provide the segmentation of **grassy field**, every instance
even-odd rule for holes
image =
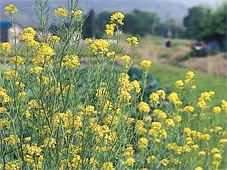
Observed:
[[[214,103],[214,105],[219,105],[221,101],[222,100],[227,98],[227,82],[226,78],[217,78],[206,74],[196,70],[192,70],[195,74],[195,78],[197,89],[198,96],[201,92],[210,91],[215,91],[215,95],[213,99]],[[184,79],[185,75],[185,73],[190,69],[176,67],[174,66],[158,63],[153,63],[151,70],[151,75],[157,79],[160,83],[162,87],[166,89],[168,91],[176,91],[175,84],[174,86],[175,81],[180,79]]]

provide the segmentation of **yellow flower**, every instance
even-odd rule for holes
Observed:
[[[160,130],[162,126],[160,122],[152,122],[151,127],[152,129],[156,130]]]
[[[172,103],[177,105],[181,105],[182,103],[178,96],[179,95],[175,92],[172,92],[168,97],[168,98],[171,104]]]
[[[218,168],[220,164],[221,163],[217,160],[215,160],[212,162],[212,166],[213,164],[217,170]]]
[[[20,66],[24,64],[25,62],[24,58],[23,58],[20,56],[13,56],[15,57],[11,58],[9,63],[12,65],[14,64],[18,66]]]
[[[198,151],[198,156],[205,156],[206,154],[206,152],[204,151],[200,151],[199,153]]]
[[[156,106],[157,105],[160,104],[159,99],[159,95],[157,93],[153,92],[152,92],[149,97],[150,100],[149,101],[150,103],[154,102]]]
[[[12,14],[13,15],[17,13],[18,11],[18,10],[16,6],[12,4],[10,4],[4,8],[6,16],[8,14]]]
[[[35,68],[31,68],[29,71],[30,74],[41,74],[44,68],[42,67],[34,67]]]
[[[149,60],[142,60],[140,63],[140,64],[143,68],[147,68],[146,69],[151,67],[152,62]]]
[[[107,35],[109,35],[113,36],[114,34],[115,24],[106,24],[106,30],[105,31]]]
[[[166,167],[169,163],[169,160],[165,159],[161,159],[163,160],[159,161],[159,165],[160,164]]]
[[[15,70],[7,70],[3,73],[5,74],[5,78],[8,80],[15,78],[18,78],[19,77],[19,73]]]
[[[192,106],[185,106],[183,109],[184,112],[193,112],[194,111],[194,107]]]
[[[131,61],[131,57],[127,55],[125,55],[121,57],[121,61],[124,63],[129,63]]]
[[[175,124],[173,119],[166,119],[165,123],[166,123],[167,126],[175,127]]]
[[[80,61],[78,56],[76,55],[66,55],[63,59],[63,61],[62,65],[66,67],[73,68],[79,66],[80,66]]]
[[[217,148],[214,148],[209,152],[214,153],[219,153],[221,151]]]
[[[197,106],[201,108],[206,108],[207,106],[206,102],[204,101],[198,101]]]
[[[148,140],[145,138],[140,138],[138,142],[138,149],[145,149],[148,145]]]
[[[49,36],[47,40],[48,40],[49,43],[59,44],[60,40],[60,37],[56,36]]]
[[[182,88],[184,86],[184,82],[181,80],[177,80],[175,83],[175,87],[179,89],[180,88]]]
[[[57,143],[56,144],[56,140],[53,138],[46,138],[43,143],[43,145],[44,147],[55,148]]]
[[[187,83],[192,80],[195,76],[195,75],[192,71],[188,71],[186,74],[185,81],[185,83]]]
[[[202,170],[204,169],[200,166],[199,166],[194,169],[195,170]]]
[[[1,48],[7,52],[11,52],[11,44],[8,42],[4,42],[1,44]]]
[[[55,10],[55,16],[58,17],[67,17],[68,15],[68,13],[66,9],[64,8],[59,8]]]
[[[6,111],[7,109],[4,107],[0,107],[0,113],[2,113]]]
[[[220,139],[219,143],[220,142],[222,144],[223,144],[227,143],[227,139]]]
[[[221,154],[217,153],[213,155],[213,159],[215,160],[219,159],[223,159],[222,158]]]
[[[9,135],[9,136],[3,139],[3,141],[7,143],[7,145],[11,145],[14,146],[18,143],[20,143],[20,140],[17,135]]]
[[[153,155],[152,155],[148,157],[147,160],[148,164],[155,160],[155,156]]]
[[[140,93],[141,89],[140,87],[140,83],[136,80],[135,80],[131,82],[132,90],[133,90],[137,93]]]
[[[139,42],[137,37],[133,36],[126,38],[126,40],[131,47],[133,47],[137,46]]]
[[[31,27],[27,27],[23,29],[23,32],[20,38],[20,40],[29,42],[33,42],[34,41],[34,37],[36,33],[36,31]],[[31,47],[31,44],[30,45]]]
[[[105,162],[102,167],[103,167],[104,170],[114,170],[114,167],[112,162]]]
[[[179,116],[174,117],[174,120],[177,122],[181,122],[182,121],[182,117],[178,115]]]
[[[148,104],[145,102],[140,102],[137,107],[138,107],[139,111],[145,113],[149,113],[150,112],[150,108]]]
[[[221,106],[222,110],[224,110],[227,114],[227,101],[226,100],[222,100],[221,103],[222,103]]]
[[[213,108],[213,112],[216,114],[220,113],[221,111],[221,107],[217,106]]]
[[[123,22],[124,16],[121,12],[117,12],[113,14],[110,16],[110,21],[111,23],[123,25]]]
[[[78,9],[79,10],[73,11],[75,10],[71,10],[71,14],[79,19],[81,19],[82,15],[83,15],[83,11]]]
[[[153,112],[155,113],[153,114],[156,114],[159,119],[161,118],[166,119],[167,117],[165,112],[159,109],[155,109]]]
[[[132,146],[130,146],[126,148],[123,154],[123,155],[127,157],[128,156],[133,156],[134,152],[134,150]]]
[[[129,158],[124,162],[128,165],[131,166],[136,162],[134,158],[130,157],[131,158]]]

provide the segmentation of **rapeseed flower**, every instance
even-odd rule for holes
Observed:
[[[67,17],[68,15],[68,11],[64,8],[61,7],[57,9],[53,12],[55,12],[55,16],[58,17]]]
[[[219,114],[221,111],[221,107],[217,106],[213,108],[213,112],[216,114]]]
[[[123,155],[126,157],[133,156],[134,154],[134,150],[132,146],[128,146],[124,151]]]
[[[15,5],[11,4],[10,4],[6,6],[5,6],[4,10],[6,11],[4,12],[6,16],[7,15],[9,14],[13,15],[17,13],[18,11],[17,7]]]
[[[60,37],[56,36],[49,36],[47,39],[48,43],[50,43],[59,44],[60,40]]]
[[[143,149],[147,148],[148,144],[148,140],[145,138],[140,138],[138,142],[138,149]]]
[[[77,18],[77,19],[81,19],[83,15],[83,11],[79,9],[77,10],[71,10],[71,14]]]
[[[125,18],[124,14],[123,14],[120,12],[115,12],[117,13],[113,13],[110,17],[110,21],[112,24],[116,24],[123,25],[124,23],[123,22],[124,16]]]
[[[136,47],[139,43],[138,38],[135,36],[130,36],[132,37],[127,37],[126,40],[131,47]]]
[[[126,158],[128,159],[124,162],[128,165],[131,166],[136,162],[134,158],[130,157],[131,158]]]
[[[25,59],[20,56],[13,56],[15,57],[11,58],[9,64],[13,65],[14,64],[18,66],[20,66],[24,65],[25,61]]]
[[[204,169],[200,166],[199,166],[194,169],[195,170],[202,170]]]
[[[150,60],[143,60],[140,62],[140,66],[141,66],[146,69],[150,68],[152,63]]]
[[[137,107],[138,107],[138,110],[142,113],[149,113],[150,112],[150,108],[148,104],[145,102],[140,102]]]
[[[106,27],[105,31],[107,35],[113,36],[114,34],[115,24],[106,24],[106,26],[104,27]]]
[[[167,159],[161,159],[163,160],[159,161],[159,164],[163,165],[164,167],[168,166],[169,162],[169,160]]]
[[[179,95],[175,92],[172,92],[168,97],[170,103],[172,103],[177,105],[181,105],[182,103],[178,96]]]
[[[7,52],[11,52],[11,44],[8,42],[4,42],[2,43],[1,44],[1,48]]]
[[[185,83],[187,83],[191,81],[195,76],[194,72],[190,71],[189,70],[186,74],[185,81]]]
[[[131,61],[131,57],[127,55],[125,55],[121,57],[121,60],[122,62],[127,64],[128,63]]]
[[[104,170],[114,170],[115,169],[112,162],[105,162],[102,167],[103,169]]]
[[[206,152],[204,151],[199,151],[198,154],[198,156],[205,156],[206,154]]]
[[[63,61],[62,66],[66,67],[73,68],[80,66],[80,61],[78,56],[76,55],[66,55],[63,59]]]
[[[184,82],[181,80],[177,80],[175,83],[175,87],[179,89],[183,87],[184,86]]]
[[[5,78],[8,80],[13,79],[15,79],[19,77],[19,75],[18,71],[14,70],[7,70],[3,73],[5,74]]]
[[[155,156],[153,155],[149,156],[148,155],[147,159],[146,159],[148,164],[150,164],[150,163],[155,161]]]

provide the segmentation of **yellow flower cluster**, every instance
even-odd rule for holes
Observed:
[[[107,53],[109,49],[108,49],[110,45],[105,39],[95,39],[93,42],[91,39],[91,41],[87,39],[86,42],[87,43],[91,44],[89,45],[89,49],[93,52],[91,53],[97,54],[101,54],[102,56]]]
[[[18,71],[9,69],[4,72],[6,80],[7,79],[8,80],[12,79],[16,79],[20,76],[19,75]]]
[[[151,103],[154,103],[155,105],[159,105],[161,102],[165,100],[166,96],[165,91],[160,89],[161,90],[158,90],[154,92],[152,92],[149,96],[150,101],[149,99],[150,104]]]
[[[79,19],[80,18],[82,17],[83,13],[83,11],[81,10],[75,10],[77,11],[71,10],[71,14]]]
[[[60,40],[60,37],[56,36],[49,36],[47,39],[48,43],[50,43],[59,44]]]
[[[140,63],[141,66],[146,69],[150,68],[152,63],[150,60],[142,60]]]
[[[130,36],[132,37],[127,37],[126,40],[131,47],[136,47],[139,43],[138,38],[135,36]]]
[[[116,24],[106,24],[106,28],[105,31],[107,35],[113,36],[114,35],[115,25]]]
[[[1,48],[6,51],[9,52],[11,52],[11,44],[8,42],[5,42],[1,43]]]
[[[149,113],[150,112],[150,108],[148,104],[145,102],[140,102],[138,105],[138,110],[142,113]]]
[[[68,11],[64,8],[59,8],[54,11],[55,12],[55,16],[58,17],[67,17],[68,15]]]
[[[28,28],[24,28],[23,31],[22,35],[20,36],[20,40],[23,41],[27,42],[27,45],[31,47],[34,47],[36,50],[39,46],[39,43],[34,39],[36,34],[36,31],[31,27],[26,27]]]
[[[11,58],[9,63],[12,65],[20,66],[24,65],[25,61],[24,58],[23,58],[20,56],[13,56],[15,57]]]
[[[7,15],[9,14],[13,15],[17,13],[18,11],[17,7],[15,5],[11,4],[10,4],[4,8],[5,12],[3,12]]]
[[[117,13],[113,13],[110,17],[110,22],[114,24],[116,24],[123,25],[124,23],[123,22],[124,16],[125,15],[120,12],[115,12]]]
[[[66,55],[63,59],[63,61],[62,66],[66,67],[73,68],[80,66],[80,61],[78,56],[76,55]]]
[[[168,97],[170,103],[172,103],[176,105],[181,105],[182,103],[178,96],[179,95],[175,92],[172,92]]]

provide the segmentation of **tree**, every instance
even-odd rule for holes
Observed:
[[[222,48],[224,45],[224,41],[226,41],[227,33],[226,34],[227,28],[226,22],[227,20],[226,15],[227,7],[227,3],[224,3],[222,6],[218,7],[216,11],[212,13],[212,11],[209,11],[206,15],[204,19],[201,23],[201,32],[199,36],[199,38],[204,40],[208,42],[212,41],[216,41],[218,42],[220,47]]]
[[[206,7],[198,6],[199,7],[194,7],[190,8],[188,12],[188,16],[185,17],[183,21],[183,25],[186,27],[186,31],[189,38],[196,38],[196,39],[200,37],[201,31],[201,23],[205,17],[206,15],[210,10],[210,9]]]
[[[156,29],[160,23],[160,19],[157,15],[157,14],[151,12],[145,11],[134,10],[133,13],[129,14],[126,14],[125,19],[124,31],[128,33],[142,35],[140,36],[144,36],[148,34],[154,34]]]
[[[96,22],[95,19],[95,13],[93,9],[91,10],[90,10],[88,15],[84,23],[84,25],[83,38],[91,38],[95,37],[95,29],[96,31],[95,22]]]

